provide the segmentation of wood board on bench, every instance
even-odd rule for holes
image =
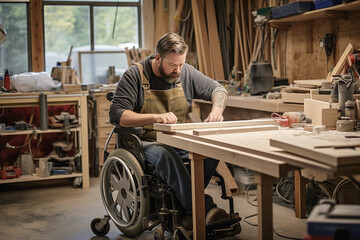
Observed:
[[[216,128],[237,127],[244,126],[270,125],[277,125],[277,124],[274,120],[270,118],[265,119],[243,120],[234,121],[212,122],[189,123],[169,124],[154,123],[153,128],[154,130],[171,132],[175,131],[184,130],[203,129]]]
[[[279,148],[289,152],[325,163],[335,167],[356,164],[360,164],[360,141],[350,141],[342,143],[338,143],[317,139],[312,138],[307,136],[290,136],[285,139],[273,138],[270,139],[270,146]]]

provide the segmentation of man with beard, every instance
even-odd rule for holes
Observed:
[[[191,102],[194,98],[212,101],[212,110],[204,122],[214,122],[223,120],[222,114],[226,104],[227,96],[227,91],[221,84],[204,75],[193,67],[185,63],[188,47],[183,38],[174,33],[167,33],[158,40],[155,54],[132,66],[123,74],[117,86],[110,109],[110,121],[123,127],[135,127],[142,126],[146,132],[144,136],[144,151],[146,160],[152,164],[173,191],[180,204],[184,207],[186,216],[191,216],[192,209],[191,196],[191,181],[189,173],[184,165],[183,160],[188,160],[188,152],[174,148],[154,142],[156,137],[155,132],[151,128],[153,123],[159,123],[172,124],[185,122]],[[224,209],[217,208],[210,196],[205,195],[206,224],[224,219],[228,217]],[[218,161],[213,159],[204,159],[204,185],[207,186],[218,165]],[[188,225],[183,227],[191,228],[191,217],[186,218]],[[185,220],[182,225],[187,225]]]

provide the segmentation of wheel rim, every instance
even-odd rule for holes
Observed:
[[[132,225],[136,219],[138,211],[139,201],[138,197],[139,191],[139,185],[134,180],[135,176],[129,168],[124,161],[117,157],[109,157],[106,161],[103,167],[101,178],[101,194],[104,205],[106,209],[114,223],[121,227],[127,227]]]

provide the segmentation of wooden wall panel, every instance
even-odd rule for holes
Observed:
[[[307,41],[311,40],[308,36],[306,31],[306,27],[309,21],[296,23],[292,23],[292,27],[289,28],[287,40],[286,65],[287,76],[292,83],[294,80],[317,79],[325,79],[328,73],[327,64],[327,57],[325,53],[325,49],[320,47],[320,39],[324,37],[326,33],[335,33],[336,39],[335,54],[329,57],[329,69],[334,67],[345,49],[349,42],[353,44],[356,49],[360,49],[360,30],[355,22],[358,22],[359,18],[356,14],[349,13],[347,19],[333,18],[329,18],[314,20],[312,22],[313,26],[312,28],[312,53],[307,53]]]

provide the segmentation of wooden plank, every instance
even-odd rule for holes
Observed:
[[[153,127],[154,130],[171,132],[179,130],[186,130],[199,129],[210,128],[231,127],[245,126],[264,125],[275,125],[277,124],[274,120],[269,118],[270,119],[264,119],[244,120],[234,121],[212,122],[190,123],[168,124],[155,123],[154,122]]]
[[[244,50],[245,66],[244,72],[246,70],[248,65],[249,65],[249,58],[248,43],[247,36],[248,34],[246,26],[244,11],[244,0],[240,0],[240,4],[241,18],[241,22],[242,28],[241,26],[242,32],[243,46]]]
[[[325,125],[327,129],[336,129],[336,122],[338,119],[340,115],[340,114],[338,111],[338,109],[332,108],[323,108],[325,109],[321,109],[321,115],[320,122],[316,124],[321,125]],[[316,126],[315,124],[312,125]]]
[[[310,94],[308,93],[288,93],[284,92],[282,93],[281,94],[281,98],[284,103],[299,103],[303,104],[304,103],[304,99],[309,98],[310,98]]]
[[[311,99],[305,99],[304,102],[304,114],[312,120],[312,125],[316,126],[320,125],[324,125],[322,123],[323,116],[322,118],[322,110],[320,109],[327,109],[331,108],[331,106],[329,102],[320,101]]]
[[[329,82],[333,81],[333,79],[332,75],[336,75],[341,74],[341,72],[343,69],[347,60],[348,55],[354,52],[354,46],[350,43],[349,43],[345,50],[338,61],[333,70],[330,76],[328,76],[326,80]]]
[[[228,167],[224,161],[220,161],[217,168],[218,173],[223,177],[225,182],[226,188],[226,195],[228,196],[232,196],[241,194],[238,188],[237,184],[234,179]]]
[[[292,153],[302,156],[337,167],[338,166],[357,164],[360,164],[360,148],[330,148],[324,148],[320,147],[323,145],[327,146],[335,143],[332,142],[318,139],[314,139],[310,137],[306,136],[290,136],[285,139],[271,138],[270,141],[270,146],[277,147],[285,150]]]
[[[294,83],[295,84],[298,86],[305,85],[310,85],[316,87],[321,87],[323,82],[326,82],[326,79],[313,79],[309,80],[295,80]]]
[[[217,25],[216,18],[214,3],[213,1],[206,1],[206,16],[208,29],[209,41],[209,46],[211,50],[210,52],[212,60],[211,63],[212,63],[212,67],[214,74],[214,79],[218,80],[222,80],[225,79],[223,67],[222,55],[221,54],[220,44]]]
[[[358,118],[359,121],[360,119],[360,100],[358,99],[354,100],[356,101],[356,110]]]
[[[310,98],[314,100],[325,101],[325,102],[329,102],[331,98],[330,95],[329,93],[329,95],[321,94],[317,93],[320,91],[317,89],[313,89],[311,90],[310,91]]]
[[[167,8],[167,0],[156,0],[155,3],[155,36],[156,42],[162,36],[169,31],[169,22],[168,20],[169,16],[169,12]]]
[[[197,130],[193,130],[193,135],[199,136],[215,134],[237,133],[244,132],[264,131],[269,130],[277,130],[279,126],[275,125],[261,125],[259,126],[251,126],[237,127],[219,128],[203,129]]]
[[[246,69],[246,63],[243,45],[243,41],[242,39],[240,26],[239,19],[239,5],[238,1],[235,1],[235,35],[236,33],[238,34],[239,46],[241,59],[242,67],[242,69],[243,73]],[[235,44],[237,44],[236,42]]]
[[[196,37],[197,44],[197,48],[200,46],[200,49],[197,49],[198,52],[199,56],[203,56],[203,60],[204,74],[211,78],[214,78],[212,68],[212,63],[211,65],[212,60],[210,56],[209,40],[207,35],[206,28],[205,17],[203,12],[204,8],[203,4],[201,0],[193,0],[191,1],[192,5],[193,14],[192,14],[196,24],[194,24],[198,37]],[[200,50],[200,54],[199,54],[199,50]]]

